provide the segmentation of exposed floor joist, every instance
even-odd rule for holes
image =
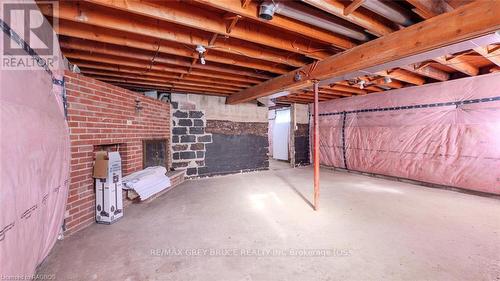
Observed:
[[[333,56],[314,64],[303,67],[299,70],[307,74],[307,79],[316,79],[320,80],[343,75],[359,70],[418,54],[494,32],[500,27],[500,2],[494,1],[479,1],[453,11],[427,20],[356,47],[339,55]],[[233,104],[251,100],[285,90],[298,85],[294,78],[297,71],[294,71],[272,79],[228,97],[227,102]]]

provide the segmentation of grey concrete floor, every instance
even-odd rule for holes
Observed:
[[[42,274],[55,274],[56,280],[500,280],[500,200],[341,172],[321,169],[321,203],[319,211],[315,212],[306,201],[312,198],[312,169],[307,167],[282,169],[189,181],[150,203],[133,205],[125,210],[125,217],[114,225],[94,225],[59,242],[38,271]],[[311,256],[311,249],[325,249]]]

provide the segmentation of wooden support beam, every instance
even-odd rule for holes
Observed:
[[[132,33],[137,35],[151,37],[155,38],[193,46],[200,45],[207,46],[210,38],[206,38],[205,32],[198,31],[180,26],[175,26],[166,24],[162,25],[158,25],[156,20],[149,20],[145,19],[130,21],[126,14],[116,13],[108,13],[99,9],[92,9],[80,2],[65,1],[59,3],[59,18],[69,21],[79,22],[80,15],[83,13],[86,19],[85,23],[104,28],[111,29],[117,31]],[[245,56],[251,58],[264,60],[276,63],[288,64],[294,66],[302,66],[305,61],[292,58],[290,53],[269,49],[257,44],[237,42],[231,40],[217,41],[214,46],[219,51],[227,53]],[[43,4],[39,4],[42,13],[47,16],[52,16],[51,7]],[[288,42],[280,41],[284,45],[293,46]],[[127,3],[135,5],[131,3],[143,3],[141,2],[132,1]],[[216,32],[220,34],[225,34],[225,26],[223,32]],[[203,26],[205,22],[201,22],[199,27]],[[123,3],[121,2],[108,2],[111,3]],[[109,3],[103,0],[103,4]],[[169,5],[175,3],[169,1]]]
[[[474,51],[478,53],[493,63],[498,66],[500,66],[500,46],[486,46],[484,47],[480,47],[474,48]]]
[[[302,0],[305,2],[317,8],[344,19],[361,26],[366,29],[370,31],[370,33],[374,34],[378,36],[382,36],[390,33],[396,30],[387,26],[383,23],[374,19],[372,16],[366,14],[359,11],[354,11],[348,15],[344,15],[344,5],[342,2],[335,0]]]
[[[343,15],[346,16],[350,15],[352,13],[366,1],[364,0],[353,0],[348,6],[344,8]]]
[[[108,1],[110,0],[85,0],[92,3],[112,8],[165,21],[192,28],[201,29],[208,32],[222,34],[226,34],[226,26],[217,15],[202,8],[190,5],[186,2],[181,2],[169,1],[167,5],[162,5],[158,2],[145,2],[122,0]],[[233,26],[231,30],[230,36],[241,40],[309,56],[319,59],[329,56],[333,52],[325,51],[319,51],[311,53],[312,50],[325,50],[328,46],[298,37],[283,32],[278,34],[270,30],[260,28],[253,23],[249,22],[242,22],[237,26]],[[347,40],[346,46],[352,46],[351,42]],[[240,46],[232,46],[237,48]]]
[[[434,79],[440,81],[446,81],[450,79],[450,74],[446,72],[425,64],[419,65],[421,64],[411,64],[413,65],[403,66],[401,68],[414,73]]]
[[[272,79],[233,95],[226,100],[230,104],[234,104],[248,101],[299,86],[305,81],[295,81],[297,71],[307,74],[304,79],[314,79],[321,80],[333,77],[340,77],[353,72],[433,50],[495,32],[500,26],[500,1],[479,1],[445,14],[440,15],[377,39],[370,41],[343,53],[303,67],[297,70]]]
[[[341,36],[335,34],[329,31],[314,27],[286,17],[276,14],[274,16],[272,20],[268,21],[262,19],[258,17],[259,11],[259,4],[257,3],[249,2],[246,8],[239,5],[238,1],[212,0],[193,0],[199,3],[232,13],[242,15],[243,17],[258,21],[264,24],[280,28],[282,31],[293,32],[294,36],[300,35],[300,37],[307,37],[314,40],[318,40],[332,45],[342,50],[349,49],[357,45],[357,44]]]
[[[475,76],[479,74],[479,69],[473,65],[471,64],[465,59],[461,56],[452,56],[448,57],[444,56],[443,57],[439,57],[434,59],[436,61],[442,64],[450,67],[458,71],[470,76]]]

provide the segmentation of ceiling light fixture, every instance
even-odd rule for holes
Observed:
[[[361,80],[358,82],[359,86],[360,89],[364,89],[366,82],[367,81]]]
[[[205,65],[206,61],[205,60],[205,55],[206,51],[205,47],[204,47],[201,45],[197,45],[195,50],[197,51],[199,56],[200,62],[203,65]]]

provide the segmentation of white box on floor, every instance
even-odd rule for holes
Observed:
[[[96,190],[96,220],[98,223],[111,224],[123,216],[122,187],[122,181],[121,158],[118,152],[108,152],[106,161],[108,161],[106,178],[95,178]]]

